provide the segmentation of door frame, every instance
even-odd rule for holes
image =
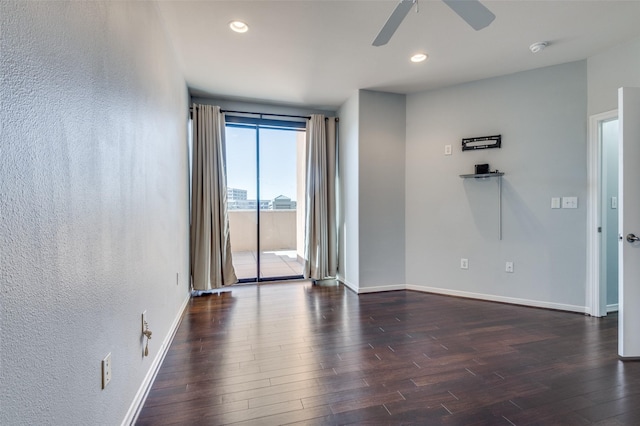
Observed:
[[[618,118],[618,109],[589,116],[589,124],[587,158],[588,195],[587,204],[587,271],[586,300],[587,314],[597,317],[607,316],[606,288],[601,279],[602,232],[597,231],[602,225],[602,198],[601,194],[602,172],[602,157],[600,123]]]
[[[240,112],[229,112],[225,117],[225,133],[227,128],[235,128],[250,129],[255,132],[255,141],[256,199],[256,244],[255,248],[256,258],[256,276],[249,278],[240,278],[238,282],[242,284],[255,283],[258,285],[265,282],[295,280],[304,279],[302,274],[297,275],[273,276],[261,277],[262,268],[261,227],[261,214],[263,211],[261,208],[261,169],[260,148],[261,144],[260,135],[260,130],[277,130],[284,131],[305,132],[307,124],[306,117],[298,116],[260,113]],[[305,121],[280,119],[280,117],[287,117],[292,118],[305,119]],[[304,203],[298,204],[304,208]]]

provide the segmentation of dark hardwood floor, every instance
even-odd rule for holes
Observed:
[[[304,283],[233,287],[230,291],[192,299],[136,424],[142,425],[295,424],[322,425],[354,424],[493,425],[640,425],[640,363],[617,360],[617,315],[599,319],[577,314],[405,291],[357,295],[343,287],[322,287]]]

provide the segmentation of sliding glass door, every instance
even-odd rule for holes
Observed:
[[[297,123],[242,117],[227,117],[226,134],[227,192],[229,213],[231,246],[235,270],[241,282],[250,282],[302,277],[302,260],[304,253],[304,158],[305,139],[304,123]]]

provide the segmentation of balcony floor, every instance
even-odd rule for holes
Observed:
[[[303,260],[298,258],[295,250],[278,250],[274,251],[265,251],[261,253],[261,269],[260,278],[268,278],[298,276],[302,275],[303,265]],[[257,251],[243,251],[241,252],[232,252],[233,265],[238,279],[255,279],[257,274]]]

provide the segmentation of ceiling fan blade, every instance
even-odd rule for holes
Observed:
[[[410,10],[415,2],[415,0],[401,0],[384,25],[375,39],[372,44],[374,46],[381,46],[387,44]]]
[[[478,0],[442,0],[449,7],[472,27],[477,31],[487,27],[495,19],[495,15]]]

